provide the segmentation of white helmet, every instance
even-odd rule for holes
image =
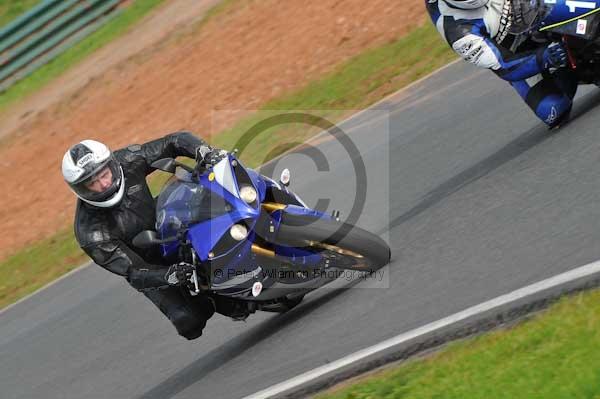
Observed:
[[[125,185],[123,171],[121,167],[107,146],[99,142],[92,140],[84,140],[73,146],[65,153],[62,163],[62,173],[65,180],[73,192],[82,200],[94,206],[101,207],[111,207],[117,205],[123,197]],[[111,171],[112,177],[109,187],[100,192],[93,191],[88,188],[89,183],[102,172],[106,171],[107,169]]]
[[[475,9],[480,8],[486,5],[489,1],[490,0],[444,0],[449,6],[461,9]]]

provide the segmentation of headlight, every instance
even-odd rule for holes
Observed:
[[[249,204],[251,204],[255,202],[257,198],[257,193],[255,189],[253,187],[249,186],[242,186],[240,190],[240,196],[243,201]]]
[[[248,233],[248,232],[247,228],[243,225],[239,224],[236,224],[231,227],[230,232],[232,238],[238,241],[242,241],[243,240],[247,237]]]

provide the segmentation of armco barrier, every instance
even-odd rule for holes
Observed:
[[[51,8],[55,6],[61,2],[61,0],[44,0],[39,4],[35,7],[15,19],[3,28],[0,31],[0,41],[4,40],[27,25],[30,21],[34,20],[46,12]]]
[[[0,91],[4,91],[17,81],[23,78],[61,53],[95,30],[116,14],[116,6],[123,0],[44,0],[25,14],[20,16],[0,30]]]

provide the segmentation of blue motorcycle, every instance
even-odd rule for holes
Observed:
[[[137,247],[151,247],[158,244],[166,263],[186,262],[196,267],[188,286],[192,297],[202,292],[210,296],[224,296],[239,303],[250,313],[259,310],[277,312],[284,312],[299,304],[305,294],[347,274],[367,275],[376,271],[390,262],[390,248],[380,237],[362,229],[339,221],[339,214],[328,215],[310,208],[289,188],[289,171],[285,169],[279,183],[243,166],[234,154],[229,154],[213,166],[200,159],[193,168],[169,158],[156,161],[151,167],[173,174],[162,189],[157,199],[156,231],[144,231],[132,241]]]
[[[513,50],[529,41],[533,46],[538,46],[540,42],[562,41],[568,52],[570,68],[576,72],[579,83],[600,85],[600,37],[599,33],[600,17],[600,0],[511,0],[514,19],[511,24],[511,32],[517,36],[512,46]]]

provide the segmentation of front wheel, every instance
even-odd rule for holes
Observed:
[[[373,272],[389,263],[391,255],[390,247],[378,236],[358,227],[345,223],[329,219],[322,219],[304,215],[283,214],[276,240],[278,244],[283,245],[305,248],[321,253],[331,266],[345,269]]]

